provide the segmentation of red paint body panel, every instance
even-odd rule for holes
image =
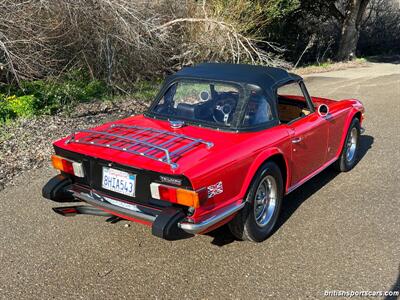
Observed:
[[[169,165],[140,156],[112,149],[74,143],[65,144],[65,138],[55,142],[54,145],[63,149],[137,168],[145,169],[167,174],[180,174],[186,176],[190,181],[194,190],[200,189],[216,183],[222,180],[223,186],[223,192],[208,200],[199,208],[195,212],[191,218],[195,223],[207,218],[216,210],[229,204],[242,202],[245,196],[252,179],[258,168],[269,158],[275,155],[280,155],[285,161],[287,178],[285,192],[289,192],[313,176],[336,159],[340,154],[349,124],[356,113],[361,113],[365,110],[358,100],[349,100],[335,101],[327,99],[312,97],[313,102],[316,106],[322,103],[329,105],[330,112],[328,116],[322,117],[314,112],[290,124],[282,124],[269,129],[253,132],[227,132],[194,126],[185,126],[179,129],[172,129],[167,121],[152,119],[141,115],[106,124],[95,128],[99,130],[111,124],[118,124],[135,125],[172,131],[208,141],[213,142],[214,146],[209,149],[204,145],[199,146],[183,155],[178,161],[179,167],[173,171]],[[293,144],[292,139],[297,137],[301,138],[302,142],[298,144]]]

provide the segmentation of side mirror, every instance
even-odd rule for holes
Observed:
[[[329,107],[325,104],[321,104],[320,106],[319,104],[318,110],[318,114],[322,117],[324,117],[328,115],[329,113]]]

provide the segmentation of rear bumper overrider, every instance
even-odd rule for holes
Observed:
[[[43,189],[43,195],[44,197],[57,202],[67,202],[79,200],[121,217],[128,217],[135,220],[151,223],[152,231],[153,235],[169,240],[180,239],[204,232],[211,227],[227,218],[241,209],[246,203],[233,204],[222,208],[200,222],[194,223],[187,219],[185,214],[182,209],[174,207],[157,208],[141,204],[126,201],[111,197],[100,192],[77,184],[71,184],[68,178],[61,175],[58,175],[47,183]],[[64,196],[69,194],[69,199]]]

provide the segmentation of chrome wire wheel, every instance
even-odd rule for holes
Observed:
[[[270,175],[265,176],[259,184],[255,195],[254,204],[254,215],[257,226],[263,227],[267,225],[271,220],[276,208],[277,193],[278,193],[277,187],[277,183],[274,177]]]
[[[358,139],[358,133],[357,128],[353,127],[351,130],[350,135],[347,142],[346,159],[348,162],[352,162],[355,156],[356,151],[357,147]]]

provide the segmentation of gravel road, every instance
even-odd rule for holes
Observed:
[[[279,228],[269,240],[259,244],[236,241],[224,227],[211,234],[174,242],[169,242],[153,237],[148,227],[123,221],[116,224],[106,223],[102,217],[84,216],[65,218],[52,213],[51,208],[57,205],[41,198],[41,188],[55,172],[49,166],[25,172],[15,179],[15,185],[7,187],[0,192],[0,299],[7,299],[127,299],[142,298],[170,299],[174,298],[217,299],[235,298],[260,299],[270,298],[285,299],[323,298],[325,290],[354,290],[386,291],[400,289],[400,220],[399,165],[400,64],[376,63],[366,67],[310,75],[305,78],[311,94],[339,99],[349,97],[359,98],[366,106],[365,134],[361,139],[362,159],[351,173],[338,174],[328,169],[285,198],[284,209]]]

